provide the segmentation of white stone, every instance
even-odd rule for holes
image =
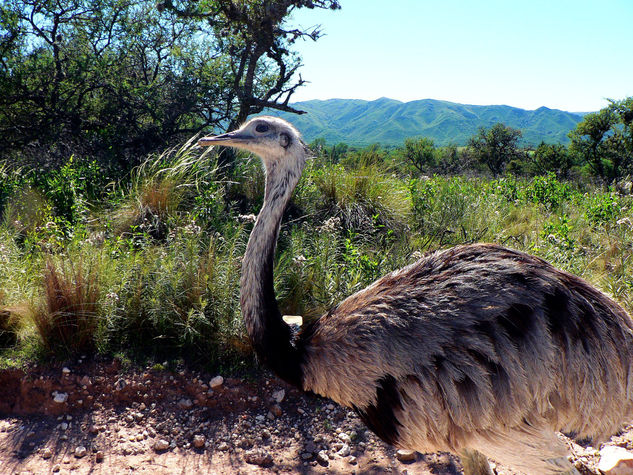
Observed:
[[[613,446],[605,446],[600,452],[600,460],[598,464],[598,469],[606,475],[633,475],[633,453],[621,447]]]
[[[273,401],[274,400],[276,401],[274,402],[280,403],[284,400],[285,396],[285,390],[283,389],[279,389],[281,390],[275,391],[272,394]]]
[[[68,398],[68,394],[67,393],[63,393],[55,392],[53,394],[54,397],[53,400],[56,404],[57,403],[61,404],[66,402]]]
[[[75,450],[75,454],[74,454],[76,458],[80,458],[84,457],[87,453],[87,449],[83,446],[78,446]]]
[[[212,389],[216,389],[223,385],[224,381],[223,377],[219,375],[210,380],[209,385]]]
[[[166,450],[168,449],[170,445],[168,441],[164,439],[160,439],[156,441],[155,442],[153,446],[154,450],[159,451]]]
[[[350,455],[350,446],[347,444],[343,444],[341,448],[337,451],[337,454],[342,457],[345,457]]]
[[[68,374],[72,371],[67,367],[63,367],[62,369],[62,373],[67,374]]]

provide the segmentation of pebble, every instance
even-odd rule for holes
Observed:
[[[219,376],[216,376],[210,380],[209,385],[212,389],[216,389],[223,385],[224,381],[224,379],[222,376],[218,375]]]
[[[76,458],[83,458],[87,453],[87,449],[83,446],[79,446],[75,449],[75,453],[74,454]]]
[[[338,435],[338,439],[347,444],[348,444],[351,442],[351,438],[350,437],[347,433],[343,432],[339,434]]]
[[[168,441],[164,439],[160,439],[154,442],[153,449],[156,451],[161,451],[166,450],[168,449],[170,445]]]
[[[63,430],[67,430],[68,426],[68,423],[64,422],[63,422],[59,424],[60,429]]]
[[[277,404],[276,404],[272,406],[271,405],[270,411],[274,416],[279,417],[283,414],[281,407]]]
[[[281,390],[275,391],[272,393],[272,397],[275,402],[279,404],[280,403],[284,400],[285,396],[285,390],[283,389],[279,389]]]
[[[97,463],[99,463],[103,462],[104,458],[104,452],[102,451],[97,451],[95,455],[95,459]]]
[[[319,464],[326,466],[329,465],[329,458],[326,451],[322,450],[317,453],[316,460]]]
[[[61,469],[61,465],[59,464],[55,464],[52,468],[52,472],[56,473],[60,471]]]
[[[245,461],[250,464],[262,466],[267,466],[272,464],[273,462],[272,456],[267,452],[261,449],[253,449],[245,452],[244,457]]]
[[[343,445],[337,452],[338,455],[342,457],[345,457],[350,455],[350,446],[347,444],[343,444]]]
[[[191,409],[193,406],[193,401],[192,403],[191,399],[186,398],[183,398],[178,402],[178,406],[182,409]]]
[[[348,463],[351,465],[356,465],[357,463],[357,458],[354,456],[350,456],[348,459]]]
[[[65,403],[68,399],[68,394],[66,393],[54,391],[53,394],[53,401],[60,404]]]
[[[68,374],[72,371],[67,367],[63,367],[62,369],[62,373],[64,374]]]
[[[411,450],[398,449],[396,453],[396,457],[399,461],[403,462],[407,462],[414,461],[416,458],[416,452]]]
[[[196,448],[200,448],[204,447],[206,441],[205,436],[200,434],[195,434],[193,440],[193,446]]]
[[[41,457],[44,459],[48,459],[51,458],[53,454],[51,449],[49,448],[44,448],[41,453]]]
[[[223,441],[224,442],[220,442],[220,443],[217,447],[218,450],[223,451],[227,451],[231,448],[230,447],[227,442]]]

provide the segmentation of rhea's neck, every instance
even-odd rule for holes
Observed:
[[[275,247],[284,210],[299,179],[303,163],[295,169],[290,167],[284,168],[274,163],[266,167],[266,186],[264,203],[250,236],[242,264],[241,287],[241,306],[246,328],[259,358],[285,380],[301,387],[301,375],[300,362],[293,344],[291,328],[282,320],[275,296],[274,289],[273,271]]]

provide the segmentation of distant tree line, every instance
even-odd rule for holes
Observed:
[[[611,101],[609,106],[595,113],[587,114],[569,135],[571,142],[568,147],[561,144],[550,144],[542,142],[537,147],[524,147],[520,145],[521,131],[498,123],[488,128],[480,128],[464,148],[453,145],[438,148],[430,138],[408,138],[400,148],[384,149],[376,145],[360,149],[351,148],[344,144],[329,146],[321,138],[312,144],[314,149],[327,159],[336,162],[363,165],[379,161],[390,164],[400,170],[414,175],[429,174],[487,173],[496,177],[505,173],[520,175],[539,175],[553,173],[560,178],[570,178],[572,174],[596,178],[604,183],[610,183],[624,176],[633,174],[633,97],[618,101]]]

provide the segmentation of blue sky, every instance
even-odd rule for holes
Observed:
[[[325,35],[316,42],[304,41],[298,43],[298,50],[303,60],[302,77],[312,82],[296,92],[292,101],[334,98],[374,99],[388,97],[404,101],[429,98],[472,104],[503,104],[529,109],[543,106],[571,111],[592,111],[607,106],[606,98],[620,99],[633,95],[633,0],[340,0],[343,9],[334,11],[300,9],[295,13],[290,25],[310,26],[320,23]]]

